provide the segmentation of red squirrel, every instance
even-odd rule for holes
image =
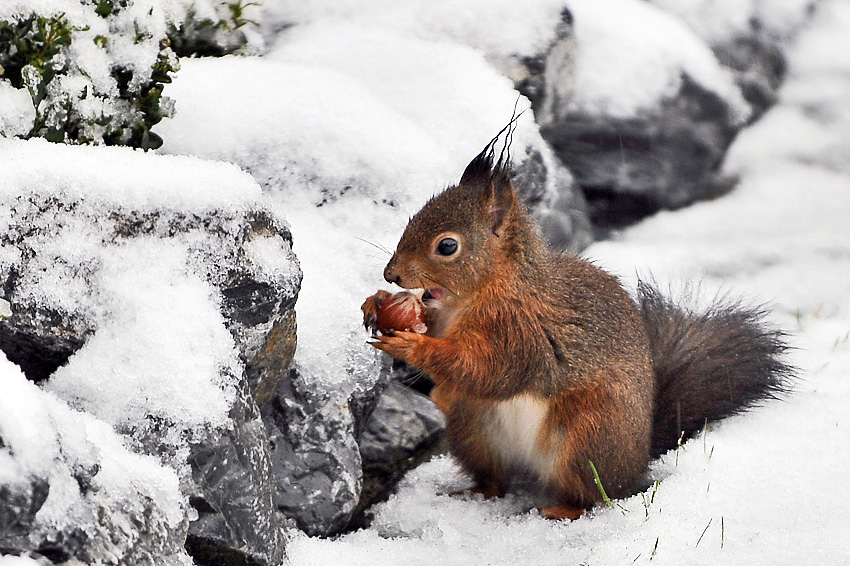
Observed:
[[[449,451],[476,483],[472,491],[489,496],[503,496],[514,479],[532,480],[553,502],[540,512],[552,519],[574,519],[604,498],[594,475],[611,499],[635,494],[648,462],[704,428],[705,423],[729,416],[787,391],[793,369],[781,359],[786,348],[782,333],[765,327],[762,310],[719,304],[700,314],[675,305],[645,282],[639,283],[635,301],[614,277],[578,256],[548,251],[514,188],[505,151],[496,159],[494,150],[498,135],[467,165],[459,183],[436,195],[410,220],[384,272],[385,280],[406,289],[422,289],[427,332],[394,331],[377,336],[372,346],[427,373],[434,383],[431,399],[446,416]],[[390,293],[381,290],[363,304],[365,325],[374,324],[377,310]]]

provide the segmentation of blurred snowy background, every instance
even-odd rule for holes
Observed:
[[[537,0],[526,2],[265,1],[262,6],[241,2],[9,0],[0,5],[0,23],[28,14],[65,15],[72,42],[58,41],[53,60],[12,77],[14,56],[0,62],[0,290],[0,459],[0,563],[197,564],[682,564],[850,564],[850,495],[842,488],[850,460],[850,6],[845,0]],[[358,305],[384,283],[381,271],[410,216],[434,193],[457,181],[465,165],[510,118],[515,105],[524,110],[514,142],[517,181],[553,247],[582,253],[632,286],[640,273],[674,290],[699,281],[707,298],[718,292],[772,306],[772,322],[787,330],[801,378],[792,396],[719,424],[651,465],[654,488],[568,524],[543,521],[522,492],[494,501],[443,496],[468,484],[446,455],[419,465],[351,531],[345,527],[359,509],[369,451],[382,429],[421,429],[413,447],[439,434],[439,416],[427,412],[388,421],[390,368],[365,343]],[[149,68],[180,67],[159,83]],[[399,414],[422,401],[404,392]],[[149,152],[105,146],[98,142],[157,148]],[[155,107],[163,121],[147,119],[142,110]],[[19,53],[6,26],[7,53]]]

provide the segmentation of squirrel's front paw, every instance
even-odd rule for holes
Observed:
[[[391,335],[384,335],[378,336],[376,340],[369,343],[374,347],[387,353],[394,358],[404,361],[412,365],[417,366],[416,354],[418,349],[422,347],[427,338],[423,335],[418,333],[406,331],[396,331]]]
[[[393,295],[386,290],[380,290],[373,295],[367,298],[361,306],[361,310],[363,314],[363,321],[364,327],[375,335],[377,334],[377,313],[384,301]]]

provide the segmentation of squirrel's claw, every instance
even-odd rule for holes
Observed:
[[[361,310],[363,314],[363,324],[365,329],[371,332],[373,336],[377,336],[377,312],[384,300],[390,297],[392,294],[384,290],[379,290],[373,295],[367,298],[361,306]]]

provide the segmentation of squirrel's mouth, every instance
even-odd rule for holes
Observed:
[[[422,301],[428,305],[432,304],[439,301],[443,297],[444,293],[444,289],[437,287],[433,288],[426,288],[423,293],[422,297]]]

